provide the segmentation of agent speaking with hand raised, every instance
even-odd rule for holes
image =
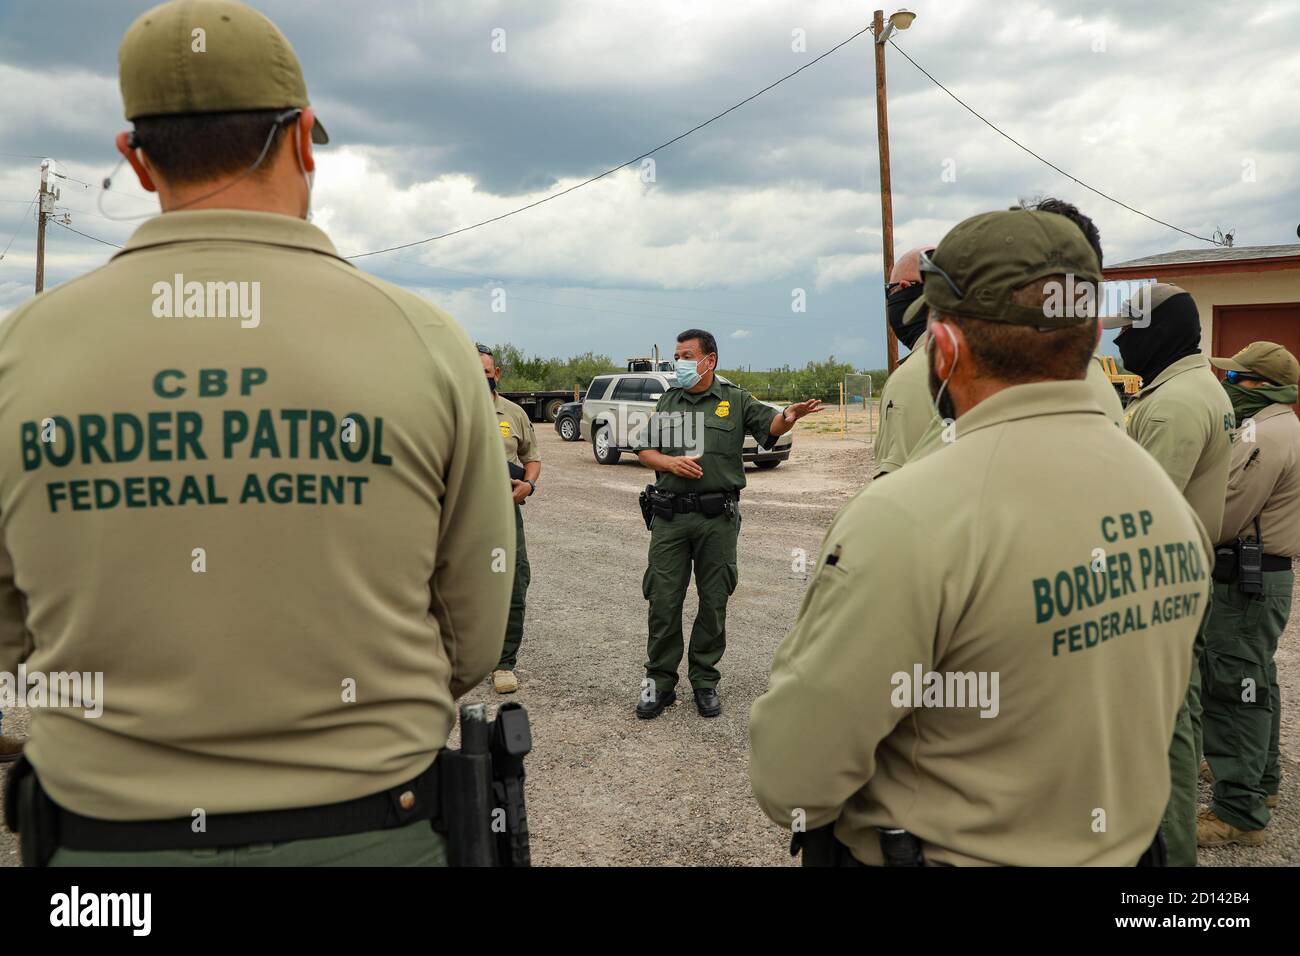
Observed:
[[[641,463],[657,472],[656,484],[646,492],[653,511],[648,566],[643,579],[643,593],[649,604],[648,660],[637,717],[653,719],[676,700],[675,689],[684,642],[682,615],[686,590],[694,569],[699,605],[689,644],[689,677],[700,716],[711,717],[721,713],[718,666],[726,647],[725,623],[727,603],[738,582],[737,541],[740,528],[739,496],[746,483],[742,453],[746,433],[764,447],[790,430],[799,419],[820,409],[821,403],[814,399],[775,410],[717,375],[718,355],[715,337],[707,331],[692,328],[678,335],[675,356],[676,384],[657,401],[655,423],[674,420],[680,427],[652,427],[650,445],[637,453]]]

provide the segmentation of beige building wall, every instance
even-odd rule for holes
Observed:
[[[1179,275],[1174,271],[1160,273],[1160,281],[1178,285],[1191,294],[1196,303],[1201,318],[1203,350],[1209,350],[1213,341],[1213,306],[1253,304],[1291,303],[1300,302],[1300,269],[1252,273],[1243,272],[1215,275]]]

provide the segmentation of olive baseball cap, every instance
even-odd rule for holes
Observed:
[[[1077,283],[1100,283],[1102,279],[1096,254],[1076,225],[1058,214],[1018,209],[985,213],[966,219],[948,232],[931,255],[929,269],[923,260],[924,294],[905,312],[905,324],[923,317],[928,308],[975,318],[1046,328],[1058,328],[1082,324],[1094,316],[1075,314],[1074,297],[1065,290],[1062,315],[1052,315],[1045,308],[1014,304],[1012,294],[1021,287],[1053,275],[1065,275]]]
[[[236,0],[172,0],[144,12],[126,31],[119,52],[119,79],[127,120],[153,116],[299,108],[310,106],[300,62],[285,35],[263,14]],[[322,145],[330,140],[318,118],[312,129],[312,142]]]
[[[1300,364],[1292,353],[1279,344],[1260,340],[1251,344],[1230,358],[1210,358],[1210,362],[1216,367],[1262,378],[1279,385],[1288,386],[1300,383]]]
[[[1109,330],[1134,326],[1142,328],[1150,325],[1156,309],[1174,296],[1188,294],[1183,288],[1170,283],[1161,283],[1157,282],[1138,289],[1117,311],[1117,316],[1102,318],[1102,327]]]

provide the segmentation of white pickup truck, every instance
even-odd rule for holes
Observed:
[[[627,424],[630,418],[644,420],[653,410],[657,401],[670,386],[669,376],[658,372],[631,372],[596,376],[584,396],[579,426],[581,440],[591,440],[595,460],[602,464],[616,464],[623,452],[632,453]],[[751,436],[745,435],[742,460],[764,470],[774,468],[789,458],[792,448],[792,432],[775,439],[772,447],[761,447]],[[782,410],[782,405],[764,402],[775,410]]]

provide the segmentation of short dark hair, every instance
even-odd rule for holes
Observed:
[[[702,350],[706,355],[711,353],[716,355],[718,351],[716,339],[712,333],[699,329],[689,329],[680,333],[676,339],[677,343],[683,343],[692,339],[698,339]]]
[[[269,161],[277,152],[286,138],[284,124],[275,125],[276,118],[285,114],[284,109],[169,115],[137,118],[134,123],[139,145],[155,168],[171,183],[182,184],[199,183],[242,172],[254,164],[265,147],[274,124],[274,139],[265,159],[253,175],[263,175],[271,165]]]
[[[1095,317],[1077,325],[1043,330],[1031,326],[937,312],[937,318],[955,323],[963,332],[973,360],[983,375],[1012,384],[1051,380],[1078,380],[1085,378],[1095,345],[1097,322]],[[1050,276],[1015,290],[1013,301],[1020,306],[1041,307],[1047,298],[1048,283],[1064,284],[1065,276]]]
[[[1053,213],[1063,216],[1075,224],[1080,230],[1096,254],[1099,267],[1104,263],[1099,231],[1092,219],[1080,211],[1075,205],[1060,199],[1049,197],[1041,198],[1027,205],[1022,199],[1021,206],[1029,210]]]

